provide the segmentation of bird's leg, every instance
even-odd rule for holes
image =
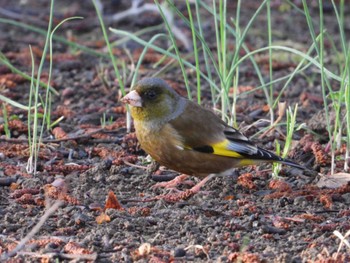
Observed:
[[[182,175],[177,176],[173,179],[167,182],[163,182],[157,183],[156,184],[151,187],[153,188],[166,188],[171,189],[176,188],[176,187],[187,179],[188,175],[184,174],[180,174]]]
[[[160,166],[159,163],[155,162],[157,161],[152,160],[150,164],[147,167],[147,175],[150,176],[156,171],[158,170]]]
[[[190,189],[173,194],[160,195],[155,198],[158,199],[162,199],[166,201],[166,202],[170,202],[174,203],[182,200],[186,200],[188,199],[200,191],[201,187],[211,179],[215,176],[215,174],[211,174],[202,180],[197,184]]]

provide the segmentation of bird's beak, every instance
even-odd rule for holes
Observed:
[[[122,102],[130,105],[136,107],[142,107],[142,99],[138,93],[134,90],[130,92],[122,98],[121,99]]]

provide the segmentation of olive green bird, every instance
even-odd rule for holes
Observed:
[[[134,123],[137,138],[142,148],[155,160],[160,164],[178,172],[203,178],[211,174],[221,173],[232,168],[268,162],[277,162],[301,169],[306,169],[295,162],[280,157],[271,152],[257,146],[239,131],[229,126],[211,111],[181,96],[172,89],[164,80],[156,78],[146,78],[139,81],[126,96],[122,98],[122,102],[129,104]]]

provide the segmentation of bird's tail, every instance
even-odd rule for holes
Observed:
[[[258,148],[258,152],[254,157],[257,159],[263,160],[265,161],[276,162],[284,164],[289,166],[303,170],[306,170],[307,168],[296,163],[296,162],[286,159],[282,158],[279,156],[269,151],[265,150],[261,148]]]
[[[286,159],[280,158],[283,160],[279,162],[281,163],[295,168],[297,168],[303,170],[307,170],[307,168],[303,166],[296,163],[296,162]]]

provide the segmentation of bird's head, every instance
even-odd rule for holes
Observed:
[[[137,121],[145,121],[162,120],[167,121],[171,119],[180,109],[184,103],[184,98],[174,91],[164,80],[156,78],[144,78],[137,83],[128,94],[121,99],[122,102],[131,105],[131,114],[133,118]]]

